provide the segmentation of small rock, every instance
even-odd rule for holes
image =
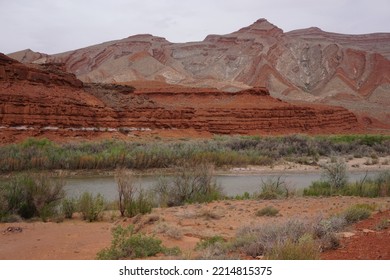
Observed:
[[[354,232],[341,232],[339,233],[340,237],[347,238],[349,238],[357,234],[353,233]]]
[[[363,233],[374,233],[375,231],[368,229],[363,229],[363,231],[362,229]]]

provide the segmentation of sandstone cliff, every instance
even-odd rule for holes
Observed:
[[[293,105],[271,97],[265,88],[255,88],[233,93],[204,89],[177,88],[174,90],[140,91],[126,85],[104,84],[84,84],[72,74],[62,72],[62,64],[48,64],[32,67],[18,62],[0,53],[0,142],[8,143],[27,136],[54,136],[58,138],[77,137],[85,138],[98,136],[104,134],[108,137],[112,134],[130,135],[135,132],[147,132],[161,130],[191,130],[213,134],[270,134],[293,133],[341,133],[360,132],[362,127],[354,114],[341,107],[297,105]]]

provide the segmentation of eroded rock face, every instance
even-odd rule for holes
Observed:
[[[84,137],[104,132],[125,132],[164,129],[192,130],[214,134],[270,134],[293,133],[326,133],[357,132],[361,127],[355,115],[342,107],[295,105],[273,98],[265,88],[255,88],[233,93],[202,89],[178,88],[172,91],[160,89],[156,91],[134,91],[133,87],[114,84],[84,84],[73,75],[61,71],[61,65],[46,65],[35,68],[22,64],[4,55],[0,55],[0,142],[8,143],[14,140],[10,135],[24,133],[30,136],[37,136],[54,133],[62,137],[73,135]]]
[[[390,99],[390,33],[383,33],[363,35],[347,35],[325,32],[317,28],[309,28],[285,33],[279,28],[264,19],[260,19],[251,25],[227,35],[210,35],[200,42],[173,44],[162,38],[149,35],[138,35],[61,54],[49,56],[29,51],[20,52],[12,55],[22,61],[40,63],[45,62],[63,63],[67,71],[74,73],[83,82],[112,83],[130,83],[134,81],[156,81],[193,87],[207,87],[233,92],[252,87],[267,87],[272,96],[286,100],[294,100],[341,105],[359,114],[364,113],[390,125],[388,107],[377,100]]]

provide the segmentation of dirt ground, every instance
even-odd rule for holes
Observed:
[[[111,244],[111,229],[119,224],[123,225],[134,224],[141,232],[153,234],[162,240],[165,246],[179,246],[184,254],[178,258],[197,259],[197,253],[194,249],[197,243],[202,239],[216,235],[220,235],[226,239],[235,237],[238,229],[246,225],[273,223],[287,219],[300,218],[307,220],[324,217],[341,212],[349,206],[359,203],[375,204],[378,210],[371,218],[357,224],[352,228],[348,229],[348,237],[342,238],[340,248],[333,251],[328,251],[322,254],[322,259],[390,259],[390,229],[377,230],[378,223],[384,219],[390,220],[390,198],[368,198],[346,197],[316,198],[296,197],[291,199],[266,201],[262,200],[234,200],[218,201],[206,204],[195,204],[178,207],[153,209],[152,213],[139,218],[125,219],[117,217],[117,213],[106,213],[102,222],[88,223],[76,216],[71,220],[66,220],[60,223],[52,222],[25,222],[0,224],[0,259],[17,260],[71,260],[95,259],[97,252]],[[275,217],[257,217],[254,212],[270,204],[280,210],[279,215]]]

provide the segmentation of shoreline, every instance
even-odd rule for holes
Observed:
[[[322,172],[321,165],[332,162],[330,157],[324,157],[314,164],[308,165],[285,161],[281,163],[270,166],[249,165],[245,167],[235,167],[215,168],[214,175],[219,176],[236,176],[259,175],[294,174],[317,174]],[[373,172],[390,171],[390,156],[385,157],[378,157],[375,164],[370,163],[371,157],[354,158],[345,160],[347,167],[347,173]],[[99,169],[80,169],[78,170],[41,170],[51,172],[56,176],[67,178],[92,177],[114,177],[117,170]],[[168,175],[174,173],[174,168],[164,168],[159,169],[153,168],[154,169],[138,170],[127,169],[133,172],[135,176],[156,176],[160,174]],[[18,173],[25,172],[27,171],[16,171],[8,173],[0,173],[0,178],[7,178],[13,174]]]

